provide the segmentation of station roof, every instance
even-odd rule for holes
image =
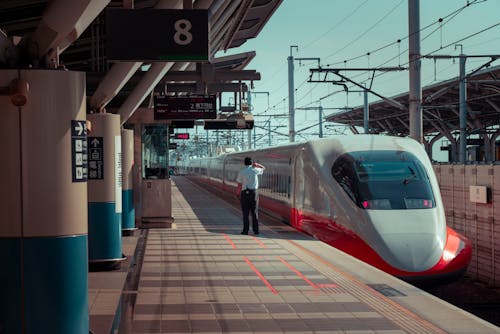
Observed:
[[[12,39],[15,35],[23,39],[35,35],[36,41],[51,47],[56,46],[63,51],[59,56],[60,61],[68,70],[83,71],[87,73],[87,95],[92,96],[109,74],[113,64],[106,59],[105,18],[104,11],[108,8],[120,8],[125,4],[132,5],[134,9],[163,8],[181,8],[185,0],[53,0],[49,1],[39,0],[1,0],[0,5],[0,46],[7,38]],[[193,0],[193,9],[208,9],[210,32],[209,42],[211,62],[217,70],[243,70],[254,56],[254,51],[237,55],[215,58],[215,53],[238,47],[248,40],[257,36],[283,0]],[[136,87],[137,83],[142,81],[147,71],[134,68],[125,73],[113,73],[113,87],[107,89],[115,94],[113,98],[105,104],[108,108],[119,108]],[[172,66],[171,71],[195,70],[197,64],[190,62]],[[0,55],[0,68],[8,67],[8,62]],[[61,45],[69,39],[71,40],[70,45]],[[38,57],[43,62],[44,53]],[[74,11],[64,15],[69,9]],[[142,105],[149,99],[144,98]],[[159,83],[161,77],[154,80]],[[100,95],[109,95],[108,91]]]
[[[500,65],[478,71],[467,77],[467,123],[468,133],[477,133],[493,126],[499,125],[500,119]],[[422,89],[423,134],[428,135],[449,132],[459,129],[459,77],[427,86]],[[407,107],[402,110],[384,100],[373,102],[369,104],[369,124],[370,132],[405,136],[409,134],[409,93],[404,93],[390,98]],[[353,127],[363,127],[363,114],[364,106],[358,106],[353,109],[332,114],[326,117],[326,121],[344,124]]]

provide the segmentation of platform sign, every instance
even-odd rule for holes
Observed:
[[[106,14],[106,51],[108,60],[135,61],[209,61],[208,10],[154,9],[107,9]]]
[[[87,165],[88,167],[87,158],[88,160],[87,151],[87,135],[86,120],[71,120],[71,138],[72,160],[72,182],[87,182]]]
[[[213,120],[209,121],[205,121],[204,125],[204,129],[207,130],[217,130],[221,129],[236,130],[248,130],[253,129],[254,125],[254,121],[247,121],[239,122],[235,121],[217,120]]]
[[[160,95],[154,97],[154,120],[184,119],[188,119],[192,120],[197,119],[214,119],[217,117],[216,112],[216,99],[215,95],[211,96],[174,97],[170,96]]]
[[[122,213],[122,188],[123,186],[122,181],[123,177],[122,172],[122,145],[121,136],[115,136],[115,213]]]
[[[172,131],[174,128],[194,128],[194,121],[192,120],[173,120],[169,126],[169,127]]]
[[[89,156],[88,159],[88,179],[95,180],[100,180],[104,179],[104,148],[103,137],[88,137]]]
[[[188,133],[175,133],[174,135],[174,139],[185,140],[189,139],[190,138],[190,134]]]

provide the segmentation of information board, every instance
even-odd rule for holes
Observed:
[[[89,155],[88,167],[89,171],[88,172],[88,179],[95,180],[99,180],[104,179],[104,149],[103,137],[88,137]]]
[[[108,60],[134,61],[209,61],[208,24],[208,10],[154,9],[107,9],[106,14],[106,53]]]
[[[86,120],[71,120],[71,137],[72,159],[72,182],[87,182],[87,168],[88,164],[87,147],[87,137]]]
[[[194,128],[194,120],[173,120],[169,126],[170,129],[179,128]]]
[[[201,96],[179,97],[175,97],[162,95],[154,96],[154,119],[157,120],[182,119],[214,119],[217,117],[216,112],[216,99],[215,95],[211,96]]]
[[[215,121],[205,121],[204,125],[204,129],[207,130],[217,130],[221,129],[236,130],[248,130],[253,129],[254,125],[254,121],[245,121],[241,122],[233,121],[217,120],[213,120]]]

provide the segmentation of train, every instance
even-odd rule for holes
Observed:
[[[409,138],[379,135],[350,135],[325,138],[261,149],[244,151],[203,158],[188,160],[184,167],[186,174],[193,180],[234,195],[237,187],[236,177],[243,164],[244,158],[248,156],[267,167],[264,174],[259,177],[259,206],[260,210],[352,256],[388,273],[411,283],[447,283],[458,279],[465,273],[472,256],[472,246],[469,240],[446,224],[445,213],[438,183],[430,159],[421,144]]]

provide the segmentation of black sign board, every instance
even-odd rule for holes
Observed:
[[[88,167],[89,169],[88,174],[88,178],[96,180],[97,179],[104,179],[104,153],[103,148],[104,146],[103,141],[103,137],[88,137],[89,155]]]
[[[206,96],[174,97],[162,95],[154,96],[154,119],[157,120],[180,119],[216,119],[216,99],[215,95],[211,96]]]
[[[87,182],[87,137],[86,120],[71,120],[71,136],[72,158],[72,182]]]
[[[169,149],[177,149],[177,143],[169,143]]]
[[[192,120],[173,120],[175,121],[171,121],[170,128],[170,129],[179,128],[194,128],[194,121]]]
[[[209,59],[208,35],[208,10],[139,9],[107,9],[106,14],[106,50],[108,60],[135,61],[205,61]]]
[[[236,121],[214,120],[216,121],[205,121],[204,128],[206,130],[217,130],[221,129],[238,130],[246,130],[253,129],[254,123],[254,121],[245,121],[245,123],[239,123]]]

